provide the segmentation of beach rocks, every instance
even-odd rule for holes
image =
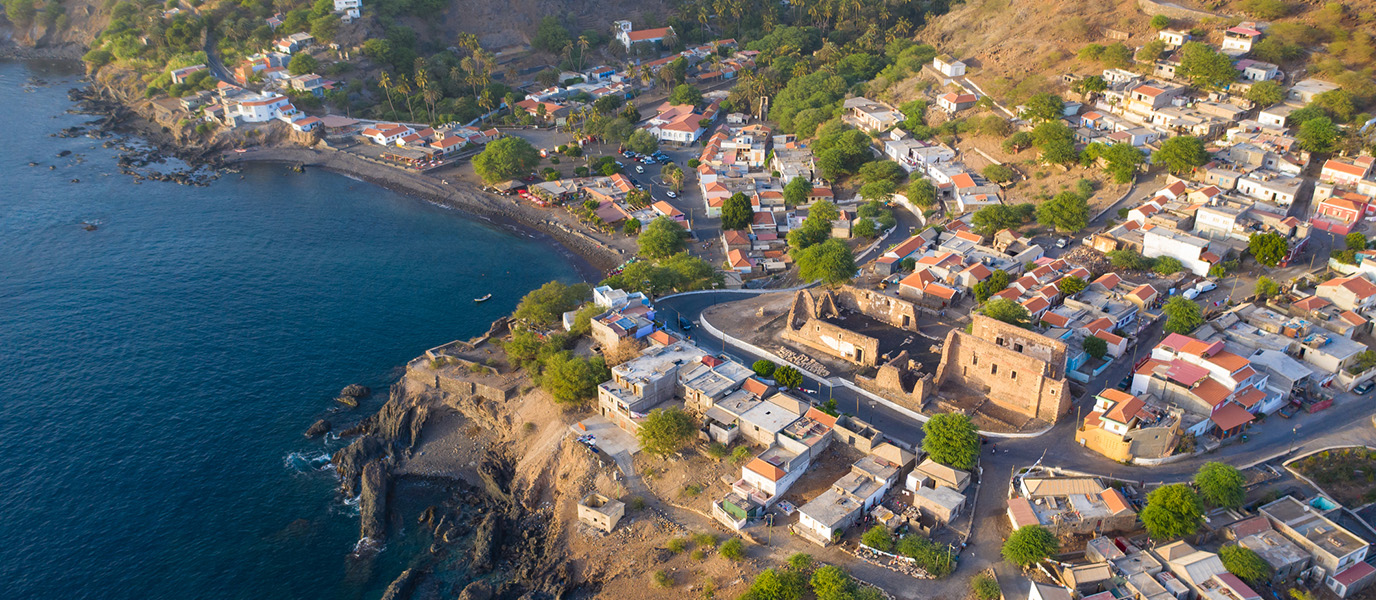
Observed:
[[[473,554],[471,567],[475,573],[488,573],[493,567],[492,555],[497,543],[497,536],[498,516],[493,513],[487,513],[475,533],[473,543]]]
[[[362,474],[360,500],[361,536],[374,540],[382,540],[386,534],[387,495],[389,480],[386,468],[378,459],[365,465]]]
[[[474,581],[465,587],[459,596],[459,600],[491,600],[493,595],[493,591],[489,585],[483,581]]]
[[[314,438],[325,434],[332,430],[332,425],[328,420],[322,419],[316,422],[307,429],[304,434],[306,438]]]
[[[401,573],[389,586],[382,597],[382,600],[405,600],[412,597],[412,593],[421,577],[423,573],[420,569],[414,568],[409,568]]]
[[[341,396],[348,396],[356,398],[366,398],[372,395],[372,391],[369,387],[358,384],[351,384],[342,389],[340,393]]]

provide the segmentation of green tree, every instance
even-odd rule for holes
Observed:
[[[1249,237],[1248,250],[1258,262],[1267,267],[1276,267],[1285,256],[1288,251],[1288,244],[1283,235],[1272,232],[1254,234]]]
[[[806,592],[807,580],[799,573],[791,571],[780,572],[770,568],[759,573],[752,582],[751,586],[736,600],[800,600]]]
[[[1181,271],[1185,268],[1177,258],[1166,256],[1161,256],[1156,259],[1153,267],[1153,271],[1164,276],[1168,276]]]
[[[843,569],[834,565],[826,565],[813,572],[810,583],[817,600],[859,600],[859,587],[853,578]]]
[[[1024,119],[1035,122],[1046,122],[1059,120],[1063,116],[1064,102],[1060,97],[1050,93],[1039,93],[1032,96],[1024,105],[1024,109],[1020,116]]]
[[[1337,121],[1346,122],[1350,120],[1355,112],[1355,103],[1351,94],[1344,89],[1336,89],[1321,93],[1314,97],[1312,105],[1318,107]]]
[[[663,457],[677,452],[694,438],[697,432],[693,417],[676,407],[652,410],[642,421],[636,435],[643,449],[651,454]]]
[[[1346,246],[1348,250],[1359,251],[1366,249],[1367,245],[1367,240],[1365,235],[1359,232],[1353,232],[1346,235],[1344,239]]]
[[[570,40],[569,32],[560,24],[558,19],[551,15],[546,15],[540,22],[536,34],[531,40],[531,44],[535,49],[550,53],[557,53],[562,51],[564,47]]]
[[[852,227],[852,235],[855,238],[868,239],[873,239],[877,237],[880,232],[874,220],[869,218],[861,218],[856,220]]]
[[[1056,282],[1057,289],[1068,296],[1075,294],[1085,289],[1088,284],[1084,279],[1074,275],[1070,275],[1062,278]]]
[[[1155,30],[1160,31],[1168,28],[1171,24],[1170,18],[1162,14],[1154,15],[1149,23],[1150,27]]]
[[[723,201],[721,217],[721,227],[725,230],[744,230],[750,227],[753,217],[753,209],[750,199],[743,193],[738,192]]]
[[[812,185],[803,177],[794,177],[784,186],[784,197],[786,207],[792,208],[806,203],[812,192]]]
[[[792,366],[784,365],[778,367],[774,373],[774,379],[779,386],[794,389],[801,387],[803,384],[803,377],[802,373]]]
[[[651,258],[665,258],[683,251],[685,245],[684,240],[687,234],[681,225],[673,220],[662,216],[651,221],[649,225],[644,228],[638,239],[639,253]]]
[[[985,304],[980,310],[985,315],[1003,322],[1026,328],[1030,328],[1030,315],[1027,309],[1015,301],[1004,298],[993,298]]]
[[[1152,158],[1153,162],[1166,165],[1171,172],[1178,175],[1187,173],[1207,163],[1210,158],[1202,140],[1193,136],[1175,136],[1162,142],[1160,148],[1153,153]]]
[[[1271,579],[1272,569],[1269,563],[1255,552],[1248,548],[1234,544],[1222,547],[1219,551],[1219,558],[1228,572],[1252,584],[1262,584]]]
[[[1075,163],[1078,159],[1075,149],[1074,134],[1064,122],[1058,120],[1045,122],[1035,127],[1031,133],[1034,145],[1039,151],[1041,161],[1048,164],[1058,164],[1063,165]]]
[[[1128,143],[1116,143],[1106,148],[1102,155],[1107,164],[1105,169],[1113,178],[1114,182],[1122,184],[1132,182],[1140,165],[1146,161],[1146,155],[1140,150]]]
[[[761,359],[754,362],[752,366],[752,370],[761,377],[767,378],[774,374],[776,367],[775,363],[765,359]]]
[[[1248,91],[1246,96],[1248,100],[1260,107],[1269,107],[1279,103],[1284,100],[1285,94],[1285,90],[1276,81],[1267,81],[1254,83]]]
[[[1096,359],[1101,359],[1107,354],[1108,350],[1106,341],[1096,336],[1091,335],[1084,338],[1082,343],[1082,347],[1087,354]]]
[[[1056,538],[1050,531],[1039,525],[1026,525],[1014,531],[1005,542],[1002,548],[1002,556],[1009,562],[1022,567],[1030,566],[1048,558],[1059,549],[1059,544]]]
[[[859,196],[866,200],[877,200],[882,202],[886,202],[890,201],[897,190],[896,185],[893,181],[887,180],[878,180],[865,183],[859,190]]]
[[[1168,317],[1163,329],[1167,333],[1176,333],[1187,335],[1200,327],[1204,322],[1202,310],[1198,304],[1181,296],[1173,296],[1167,301],[1162,310]]]
[[[552,355],[543,361],[539,383],[553,398],[559,404],[582,404],[596,397],[598,385],[612,377],[602,357],[598,356],[589,358],[575,356],[569,352],[565,351]]]
[[[292,75],[301,75],[313,73],[318,69],[318,61],[312,56],[304,52],[299,52],[293,55],[288,64],[288,72]]]
[[[891,552],[894,547],[894,539],[887,529],[880,525],[876,525],[862,534],[862,543],[867,546],[885,552]]]
[[[876,160],[862,164],[857,171],[857,178],[866,183],[880,182],[882,181],[896,184],[907,175],[898,164],[890,160]]]
[[[1303,148],[1311,153],[1331,153],[1335,148],[1340,136],[1338,129],[1328,117],[1320,117],[1305,121],[1300,127],[1296,136]]]
[[[1160,540],[1176,538],[1194,534],[1203,519],[1203,504],[1197,494],[1185,484],[1171,484],[1157,488],[1147,495],[1147,504],[1139,514],[1142,521],[1151,537]]]
[[[794,259],[797,264],[799,277],[805,281],[814,281],[819,280],[828,285],[839,285],[850,281],[855,275],[856,268],[854,255],[851,249],[838,239],[829,239],[821,243],[810,246],[794,253]]]
[[[1013,154],[1018,153],[1025,149],[1032,147],[1035,142],[1031,133],[1023,131],[1019,131],[1012,134],[1006,138],[1002,144],[1002,150],[1006,153]]]
[[[1087,224],[1089,210],[1086,197],[1068,191],[1062,192],[1044,202],[1037,209],[1037,219],[1040,224],[1053,227],[1058,231],[1066,233],[1073,233],[1083,229]]]
[[[1016,176],[1016,171],[1006,165],[998,164],[990,164],[984,168],[981,172],[983,176],[991,181],[998,183],[1006,183],[1012,181]]]
[[[1242,505],[1245,494],[1245,478],[1235,467],[1219,462],[1212,461],[1203,465],[1194,476],[1194,483],[1204,501],[1215,507],[1235,509]]]
[[[564,313],[578,307],[589,296],[589,290],[586,284],[567,285],[558,281],[550,281],[523,297],[512,315],[515,319],[527,321],[540,326],[550,326],[560,321]]]
[[[1274,297],[1280,293],[1280,286],[1276,281],[1267,276],[1263,275],[1258,280],[1256,286],[1256,293],[1264,298],[1270,298]]]
[[[918,177],[911,181],[906,190],[906,195],[909,200],[920,207],[928,207],[933,206],[936,202],[936,187],[926,178]]]
[[[687,105],[698,106],[703,100],[702,92],[694,86],[687,84],[683,84],[675,87],[669,97],[668,101],[674,105]]]
[[[1236,80],[1238,72],[1230,57],[1201,42],[1189,41],[1182,46],[1179,53],[1181,63],[1177,70],[1177,76],[1189,80],[1194,86],[1202,88],[1220,88]]]
[[[1001,204],[993,204],[981,208],[972,216],[971,221],[974,231],[982,235],[992,235],[1000,230],[1020,227],[1023,223],[1023,219],[1019,211],[1012,206]]]
[[[538,152],[528,141],[516,136],[509,136],[490,142],[483,151],[473,158],[472,162],[475,170],[485,183],[495,183],[526,175],[539,163],[540,157]]]
[[[969,470],[975,468],[980,452],[980,442],[977,429],[966,415],[955,413],[943,413],[932,416],[923,426],[924,437],[922,441],[922,448],[932,460],[956,469]]]
[[[642,223],[638,218],[630,218],[625,221],[622,229],[623,233],[629,236],[638,235],[641,229]]]
[[[1075,82],[1072,87],[1072,91],[1081,94],[1082,98],[1094,94],[1102,93],[1108,89],[1106,81],[1100,75],[1090,75]]]
[[[648,131],[641,129],[635,129],[626,139],[625,146],[630,149],[641,154],[651,154],[658,150],[659,142],[658,138]]]

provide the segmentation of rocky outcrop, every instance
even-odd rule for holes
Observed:
[[[430,414],[430,398],[424,395],[412,397],[407,395],[400,385],[393,385],[389,399],[376,414],[367,418],[357,426],[343,433],[359,435],[350,445],[336,452],[332,458],[332,462],[341,478],[341,485],[346,494],[353,496],[359,493],[358,481],[366,464],[376,460],[382,460],[390,466],[395,465],[398,456],[407,457],[418,441],[424,425]]]
[[[423,572],[419,569],[413,567],[402,572],[388,587],[382,596],[382,600],[404,600],[411,598],[419,580],[423,577]]]
[[[489,512],[484,518],[475,533],[473,544],[473,552],[471,567],[475,573],[483,574],[488,572],[492,569],[493,563],[492,555],[497,543],[498,531],[497,533],[498,516]]]
[[[389,484],[386,468],[379,460],[374,460],[364,467],[361,478],[361,488],[359,505],[361,521],[361,537],[377,541],[386,537],[386,526],[387,496]]]
[[[491,600],[493,592],[490,586],[485,581],[474,581],[465,587],[459,597],[459,600]]]
[[[359,384],[351,384],[342,389],[339,396],[346,396],[360,399],[369,397],[372,395],[372,391],[369,387]]]
[[[310,426],[304,433],[305,437],[310,438],[318,437],[332,431],[332,424],[327,419],[321,419]]]

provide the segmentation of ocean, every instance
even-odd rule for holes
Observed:
[[[548,247],[441,207],[325,171],[296,174],[279,165],[249,166],[204,188],[133,179],[117,172],[117,152],[88,137],[62,138],[49,135],[94,118],[70,113],[66,91],[80,83],[70,64],[0,62],[0,96],[10,135],[0,150],[0,457],[0,597],[21,599],[376,598],[410,558],[397,548],[363,570],[348,557],[359,535],[356,508],[340,497],[326,456],[342,442],[304,439],[302,431],[319,417],[353,420],[377,408],[404,363],[434,345],[479,334],[530,290],[551,279],[577,280],[572,265]],[[377,393],[352,414],[332,400],[343,385],[368,384]]]

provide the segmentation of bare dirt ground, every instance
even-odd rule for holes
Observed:
[[[977,173],[993,163],[985,154],[1015,169],[1022,177],[1004,190],[1004,203],[1012,205],[1024,203],[1040,204],[1044,199],[1066,190],[1073,190],[1079,179],[1086,179],[1094,183],[1095,193],[1090,200],[1090,213],[1094,214],[1111,205],[1129,189],[1130,184],[1115,184],[1098,168],[1073,167],[1067,170],[1057,166],[1049,166],[1038,163],[1036,150],[1025,150],[1017,154],[1007,154],[1002,151],[1002,138],[965,135],[958,141],[957,146],[965,163]]]

